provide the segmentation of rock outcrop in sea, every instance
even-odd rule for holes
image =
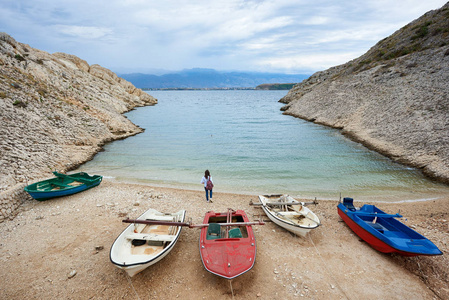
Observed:
[[[306,80],[298,84],[279,102],[288,104],[281,109],[287,114],[336,128],[342,129],[342,133],[374,150],[379,152],[401,163],[421,169],[424,174],[449,184],[449,2],[440,9],[429,12],[379,42],[364,55],[345,64],[316,73]]]
[[[64,172],[73,169],[95,155],[106,142],[125,138],[143,131],[131,122],[122,114],[136,107],[156,104],[157,100],[109,70],[98,65],[90,65],[85,61],[73,55],[62,53],[49,54],[18,42],[6,33],[0,33],[0,191],[0,221],[4,218],[11,216],[26,196],[22,193],[25,183],[52,176],[51,171],[56,170]]]

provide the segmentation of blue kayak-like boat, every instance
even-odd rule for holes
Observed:
[[[403,216],[396,214],[387,214],[375,206],[366,204],[359,208],[354,207],[352,198],[344,198],[343,203],[339,203],[337,207],[339,215],[345,222],[355,233],[372,247],[377,250],[384,253],[397,253],[404,256],[415,256],[422,255],[426,256],[439,255],[443,254],[435,244],[417,232],[395,219]]]
[[[56,172],[52,173],[57,177],[37,182],[27,186],[23,189],[27,192],[35,199],[40,201],[63,196],[71,195],[88,189],[96,186],[100,184],[103,177],[99,175],[90,176],[89,174],[83,172],[71,174],[69,175]]]

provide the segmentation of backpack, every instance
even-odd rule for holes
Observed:
[[[212,190],[213,186],[214,186],[211,180],[210,181],[210,177],[208,177],[206,185],[206,189],[208,190]]]

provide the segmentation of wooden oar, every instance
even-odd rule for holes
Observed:
[[[243,222],[225,223],[217,223],[221,226],[245,226],[260,225],[264,225],[266,224],[262,221],[259,221],[255,222]],[[193,228],[198,228],[207,227],[210,225],[208,224],[192,224],[188,227]]]
[[[316,205],[319,203],[315,200],[312,202],[267,202],[266,205],[269,206],[274,206],[291,205],[308,205],[312,204]],[[253,203],[251,200],[249,204],[249,205],[256,206],[263,206],[263,203]]]
[[[267,202],[266,205],[269,206],[275,206],[292,205],[301,205],[301,203],[299,202]],[[261,203],[254,203],[250,202],[250,205],[257,206],[263,206],[263,204]]]
[[[182,222],[161,221],[157,220],[149,220],[129,219],[124,219],[126,220],[122,220],[122,222],[127,223],[148,224],[146,225],[162,225],[179,226],[183,226],[191,228],[198,228],[207,227],[210,225],[208,224],[194,224]],[[255,222],[245,222],[223,223],[219,223],[221,227],[222,226],[243,226],[260,225],[264,225],[266,224],[262,221],[259,221]]]
[[[188,223],[182,222],[169,221],[157,220],[149,220],[129,219],[124,219],[126,220],[122,220],[122,222],[127,223],[145,224],[150,225],[159,225],[178,226],[184,226],[188,227],[192,224]]]
[[[53,172],[54,175],[58,177],[64,178],[68,178],[75,181],[81,182],[85,184],[91,184],[94,180],[89,179],[85,178],[83,178],[73,177],[69,175],[56,172]]]

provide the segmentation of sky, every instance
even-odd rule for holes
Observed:
[[[118,73],[160,73],[195,68],[209,68],[221,71],[246,71],[297,74],[308,74],[344,63],[363,54],[376,43],[430,10],[437,9],[444,5],[447,0],[264,0],[49,0],[0,0],[0,32],[6,32],[19,42],[50,53],[63,52],[75,55],[91,64],[98,64]]]

